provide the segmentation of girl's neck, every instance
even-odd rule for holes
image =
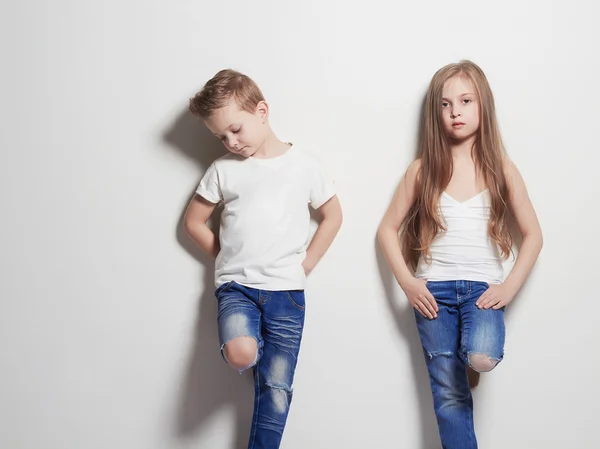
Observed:
[[[450,148],[453,158],[460,158],[458,159],[467,158],[471,158],[473,148],[475,140],[475,135],[460,142],[456,141],[452,143]]]

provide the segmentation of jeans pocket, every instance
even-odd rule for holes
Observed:
[[[302,311],[306,310],[305,309],[305,296],[304,291],[298,290],[292,291],[286,291],[285,294],[292,306]]]
[[[219,296],[220,295],[232,287],[235,282],[236,281],[230,281],[221,285],[215,290],[214,294],[217,299]]]

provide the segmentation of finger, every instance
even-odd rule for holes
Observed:
[[[499,299],[495,297],[486,303],[486,304],[484,308],[487,309],[488,309],[494,306],[500,302],[500,299]]]
[[[422,300],[422,303],[427,310],[430,315],[431,315],[430,318],[434,318],[437,317],[437,312],[434,304],[431,304],[427,298],[426,298]]]
[[[426,317],[426,316],[421,310],[419,306],[419,303],[414,302],[416,303],[413,304],[413,308],[417,311],[423,316]]]
[[[429,312],[429,311],[422,302],[417,302],[416,304],[415,302],[415,307],[423,316],[427,318],[432,319],[431,312]]]
[[[438,308],[437,302],[433,296],[430,292],[426,292],[425,296],[428,302],[432,305],[433,309],[436,313],[439,311],[439,306]]]
[[[476,302],[476,306],[480,307],[490,298],[491,294],[492,293],[488,291],[484,292]]]
[[[421,310],[423,310],[425,315],[426,316],[430,319],[433,319],[434,317],[434,313],[430,308],[429,303],[428,305],[426,301],[421,300],[420,304],[419,305]]]
[[[494,306],[493,307],[494,310],[498,310],[505,306],[506,304],[502,301],[499,302]]]
[[[482,299],[481,299],[478,301],[479,305],[480,308],[484,308],[492,302],[496,301],[495,300],[495,295],[491,292],[487,294],[483,294],[486,296]]]

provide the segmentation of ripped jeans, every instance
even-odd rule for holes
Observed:
[[[466,365],[479,372],[490,371],[503,359],[505,338],[504,309],[480,309],[475,305],[476,301],[488,289],[488,283],[459,280],[427,282],[427,287],[437,302],[439,310],[436,318],[431,320],[415,310],[417,325],[425,355],[441,442],[444,449],[477,449],[477,443],[474,429],[473,414],[473,403],[466,371]]]
[[[248,449],[274,449],[279,448],[293,394],[292,385],[300,347],[305,315],[305,298],[303,290],[277,291],[260,290],[246,287],[233,281],[222,285],[215,292],[218,302],[218,329],[222,356],[227,361],[224,349],[228,342],[238,337],[253,337],[257,342],[257,351],[253,361],[247,366],[239,368],[240,373],[253,367],[255,390],[254,409],[249,440]]]

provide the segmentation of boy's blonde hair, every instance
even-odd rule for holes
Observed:
[[[263,95],[257,84],[248,76],[232,69],[223,69],[214,75],[194,97],[189,100],[189,109],[191,113],[203,119],[207,119],[217,110],[227,105],[231,98],[234,98],[239,108],[253,114],[258,103],[265,100]]]

